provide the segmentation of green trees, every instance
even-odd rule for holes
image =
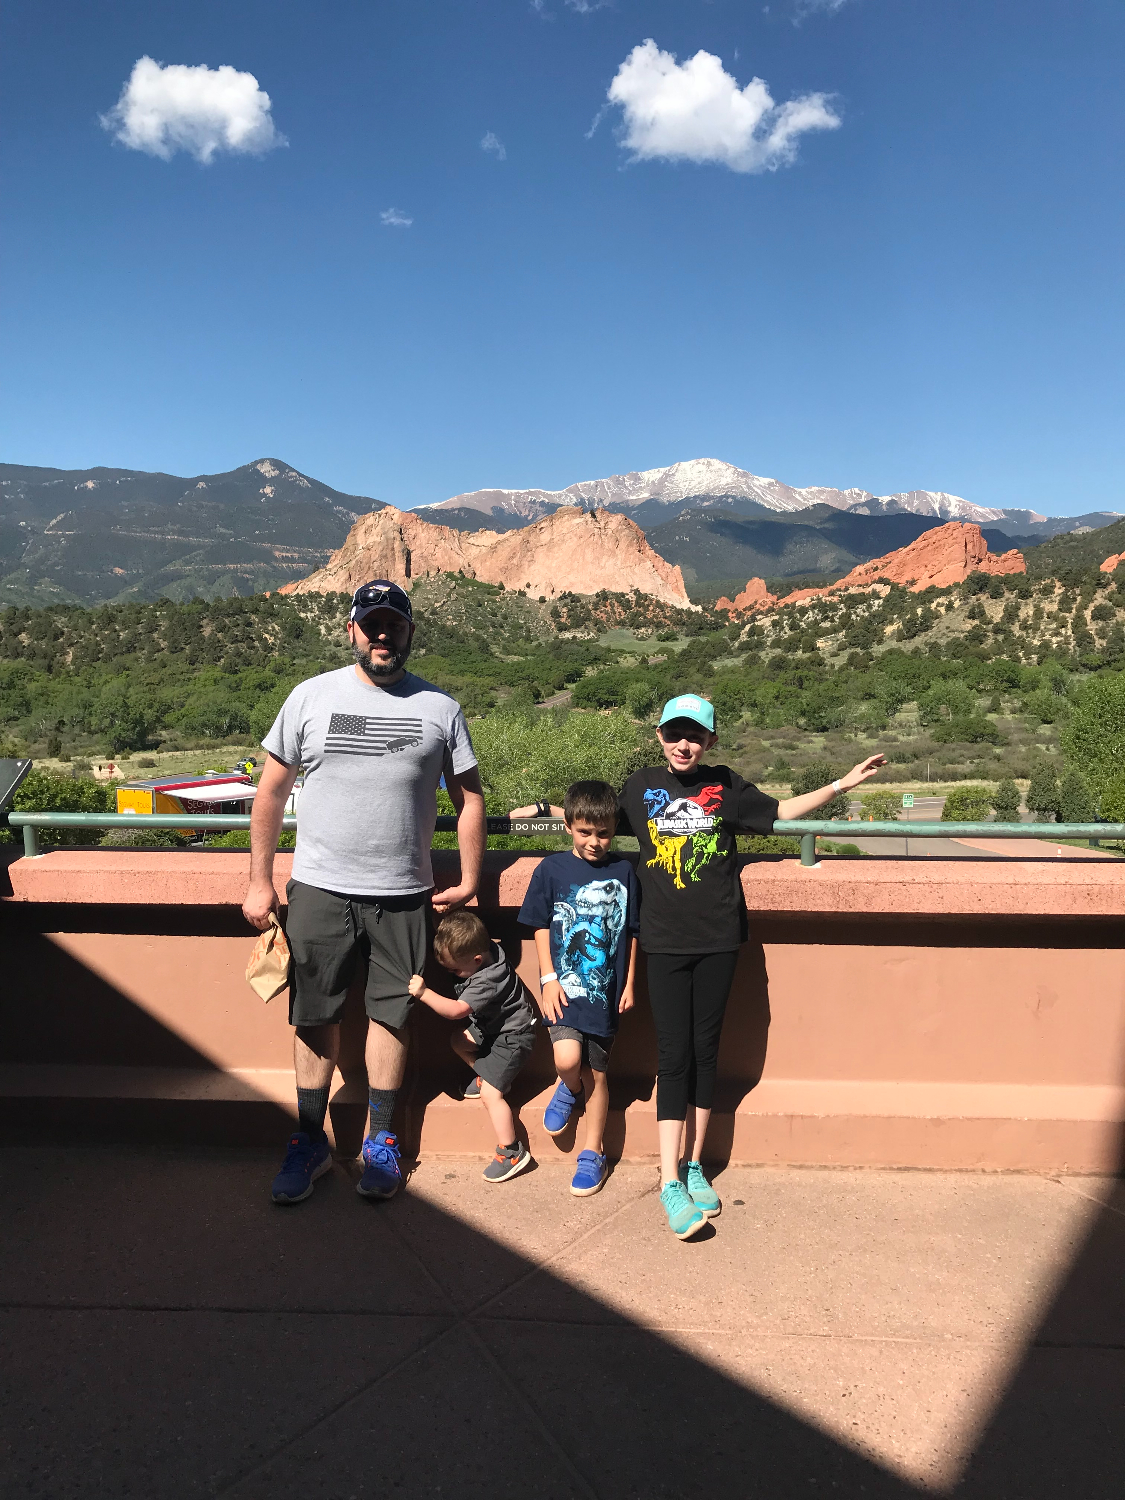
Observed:
[[[1064,823],[1088,823],[1094,819],[1094,800],[1087,782],[1077,768],[1069,767],[1065,772],[1062,779],[1059,794],[1059,822]]]
[[[19,787],[13,800],[14,808],[21,811],[103,812],[116,810],[116,795],[113,787],[87,778],[64,777],[33,769]],[[79,829],[40,829],[39,840],[43,846],[70,846],[95,844],[100,836],[97,830]],[[13,830],[1,829],[0,841],[13,842]]]
[[[1059,786],[1056,773],[1052,765],[1048,762],[1040,760],[1033,767],[1026,802],[1028,810],[1038,822],[1048,822],[1059,810]]]
[[[992,804],[990,788],[983,785],[957,786],[946,796],[941,815],[941,821],[964,822],[981,822],[986,820]]]
[[[1014,780],[1008,778],[1000,781],[991,798],[991,807],[999,821],[1018,821],[1021,802],[1020,792]]]
[[[1099,791],[1118,775],[1125,762],[1125,673],[1102,672],[1085,682],[1072,707],[1069,720],[1061,732],[1060,739],[1069,760],[1085,768],[1091,785]]]
[[[809,764],[794,776],[790,790],[792,797],[801,796],[830,784],[840,774],[827,762],[817,761]],[[847,819],[849,815],[849,797],[845,792],[836,795],[823,807],[808,815],[813,818],[826,820]]]

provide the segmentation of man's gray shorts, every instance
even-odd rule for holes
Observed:
[[[608,1066],[608,1057],[614,1041],[614,1036],[604,1036],[586,1033],[564,1024],[547,1024],[552,1043],[565,1040],[576,1040],[582,1043],[582,1065],[590,1067],[595,1072],[606,1073]]]
[[[366,964],[365,1006],[368,1018],[396,1029],[404,1025],[414,1004],[408,990],[410,976],[423,973],[429,949],[431,913],[429,891],[403,896],[348,896],[290,880],[287,885],[288,913],[285,929],[293,960],[289,1018],[292,1025],[302,1027],[339,1023],[349,988],[360,964]]]
[[[518,1031],[504,1031],[491,1038],[486,1038],[477,1025],[470,1021],[466,1029],[479,1050],[474,1066],[477,1076],[505,1094],[523,1067],[534,1046],[535,1028],[530,1026]]]

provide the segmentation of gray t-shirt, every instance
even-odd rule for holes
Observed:
[[[293,879],[329,891],[368,896],[413,894],[433,887],[430,852],[436,817],[436,793],[442,776],[459,775],[477,764],[460,705],[446,693],[411,673],[389,688],[362,682],[354,668],[349,666],[308,679],[291,692],[262,745],[287,766],[304,766],[305,782],[297,807],[298,831],[292,871]]]
[[[491,1038],[503,1032],[522,1031],[535,1026],[537,1013],[533,1008],[524,983],[511,967],[502,949],[493,942],[485,963],[467,979],[454,984],[455,996],[470,1006],[473,1020],[484,1037]]]

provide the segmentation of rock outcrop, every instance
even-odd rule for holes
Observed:
[[[748,580],[746,587],[732,600],[722,595],[716,602],[715,608],[733,613],[747,613],[763,609],[770,609],[778,603],[778,597],[769,592],[763,579],[755,577]]]
[[[306,578],[284,586],[283,593],[351,592],[366,580],[383,577],[409,587],[414,579],[429,573],[452,572],[550,599],[562,593],[592,594],[602,590],[624,593],[634,590],[682,608],[692,608],[680,569],[668,563],[650,547],[638,525],[622,514],[566,507],[523,529],[501,533],[485,530],[468,533],[425,521],[413,514],[388,506],[358,519],[341,547],[324,566]]]
[[[943,588],[961,582],[974,570],[999,575],[1027,572],[1023,554],[1014,549],[999,555],[990,554],[979,525],[952,522],[927,532],[905,547],[858,566],[844,577],[824,588],[798,590],[777,600],[768,594],[762,579],[750,579],[746,589],[732,603],[724,599],[718,601],[717,607],[748,611],[772,608],[775,603],[792,604],[848,590],[870,588],[880,581],[898,583],[917,593],[929,587]]]
[[[1125,553],[1109,555],[1100,565],[1100,571],[1108,573],[1114,572],[1117,567],[1125,558]]]

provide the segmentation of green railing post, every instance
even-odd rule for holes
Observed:
[[[23,831],[24,857],[29,858],[37,857],[40,853],[37,830],[35,826],[24,824]]]
[[[812,833],[801,834],[800,845],[800,862],[803,867],[813,867],[817,864],[816,853],[816,834]]]

